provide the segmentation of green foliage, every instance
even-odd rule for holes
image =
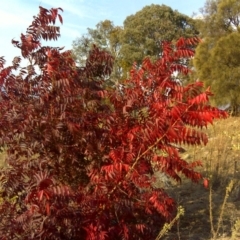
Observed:
[[[73,41],[73,54],[74,58],[80,67],[81,66],[85,66],[86,60],[90,51],[94,45],[98,46],[101,49],[110,52],[113,57],[114,57],[115,61],[114,68],[113,67],[112,77],[116,78],[119,77],[120,73],[120,68],[118,64],[118,59],[121,42],[120,44],[120,35],[122,31],[122,28],[118,26],[114,26],[113,22],[109,20],[106,20],[102,21],[97,24],[95,29],[87,28],[88,33],[87,34]]]
[[[181,37],[191,37],[195,36],[199,33],[196,28],[194,20],[187,16],[171,9],[171,8],[165,5],[156,5],[152,4],[152,5],[147,6],[135,14],[127,17],[124,22],[124,28],[122,34],[121,41],[122,45],[120,53],[121,60],[121,64],[123,68],[125,73],[131,68],[133,62],[140,64],[145,56],[149,56],[152,60],[156,60],[162,53],[162,49],[160,48],[162,41],[172,41],[177,39]]]
[[[239,91],[240,91],[240,47],[240,34],[239,30],[240,22],[240,5],[238,0],[219,0],[217,1],[207,1],[203,14],[204,19],[200,28],[203,39],[202,43],[199,44],[196,50],[196,54],[193,63],[196,70],[196,74],[199,78],[204,80],[205,84],[211,86],[215,94],[215,99],[216,104],[221,105],[231,104],[233,114],[237,114],[240,103]]]
[[[197,35],[198,33],[196,25],[196,21],[185,15],[173,10],[169,7],[164,5],[155,5],[145,6],[142,10],[133,15],[129,16],[125,19],[123,27],[116,26],[109,20],[102,21],[96,25],[95,29],[88,28],[88,34],[76,39],[73,43],[73,50],[75,58],[80,64],[85,61],[87,54],[92,45],[95,44],[102,49],[107,50],[111,53],[115,60],[114,68],[112,75],[115,79],[115,81],[126,77],[134,62],[135,62],[139,65],[147,55],[152,60],[157,60],[162,53],[161,45],[163,41],[170,41],[179,39],[181,37],[192,37]]]

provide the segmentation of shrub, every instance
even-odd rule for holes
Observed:
[[[153,187],[155,171],[160,171],[177,181],[181,182],[181,174],[195,182],[202,181],[202,175],[193,169],[201,164],[200,160],[189,163],[182,159],[176,144],[189,144],[194,145],[207,143],[207,136],[197,128],[205,127],[216,118],[226,117],[226,113],[210,106],[208,100],[211,93],[208,89],[204,92],[202,83],[198,82],[185,86],[180,85],[178,81],[173,81],[172,76],[174,72],[188,75],[189,69],[183,64],[195,54],[191,47],[198,43],[198,38],[180,39],[175,44],[163,42],[163,54],[155,63],[146,58],[141,66],[133,65],[129,79],[115,88],[103,87],[111,72],[114,60],[109,53],[99,50],[95,45],[90,52],[84,68],[77,68],[70,52],[56,47],[43,46],[41,40],[57,40],[60,35],[60,28],[54,25],[57,18],[61,21],[60,8],[48,10],[40,7],[40,11],[19,41],[12,41],[13,45],[21,50],[22,57],[15,57],[11,66],[4,67],[4,58],[0,58],[0,79],[1,89],[0,116],[0,144],[7,149],[6,166],[2,170],[1,177],[3,201],[0,208],[1,219],[0,226],[1,239],[154,239],[165,222],[170,221],[176,213],[176,203],[162,188]],[[21,58],[27,59],[29,63],[26,67],[21,67]]]

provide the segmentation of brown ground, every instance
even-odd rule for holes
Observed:
[[[185,210],[185,214],[180,219],[178,222],[168,234],[163,239],[169,240],[180,239],[185,240],[189,239],[196,240],[204,240],[211,239],[211,229],[209,213],[209,189],[205,189],[202,185],[193,184],[189,182],[186,182],[179,186],[168,190],[173,197],[177,200],[179,204],[183,206]],[[220,228],[217,240],[223,239],[221,240],[231,239],[231,230],[236,220],[240,218],[240,196],[236,196],[236,189],[234,189],[230,195],[226,204],[223,217],[223,220],[220,224]],[[220,212],[225,195],[225,191],[224,187],[214,187],[212,196],[213,210],[213,222],[216,231],[217,226],[217,222],[219,218]]]

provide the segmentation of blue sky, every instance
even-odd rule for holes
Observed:
[[[6,0],[1,1],[0,16],[0,30],[1,34],[0,41],[0,56],[4,56],[8,64],[16,56],[20,55],[20,51],[12,46],[11,41],[13,39],[18,40],[21,33],[25,33],[26,28],[31,24],[33,15],[37,15],[39,10],[39,5],[46,8],[57,7],[61,7],[64,11],[62,14],[63,20],[63,24],[61,27],[61,37],[58,42],[49,42],[48,45],[53,46],[65,46],[65,49],[71,49],[73,40],[87,32],[87,28],[94,28],[97,23],[106,19],[113,21],[114,25],[122,26],[126,17],[137,12],[147,5],[154,4],[164,4],[171,7],[173,10],[177,10],[181,13],[192,16],[193,12],[198,13],[200,8],[204,6],[205,0],[117,0],[119,1],[111,0]]]

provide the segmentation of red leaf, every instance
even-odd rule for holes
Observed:
[[[53,181],[51,179],[47,178],[48,179],[44,179],[39,183],[38,188],[39,186],[39,190],[43,190],[47,188],[52,184],[53,184]]]
[[[63,20],[61,15],[59,14],[58,13],[59,22],[60,20],[61,24],[63,24]]]
[[[46,212],[49,217],[50,215],[50,207],[49,202],[47,202],[45,208],[46,206]]]
[[[203,184],[205,188],[208,188],[209,186],[209,180],[206,178],[203,179]]]

